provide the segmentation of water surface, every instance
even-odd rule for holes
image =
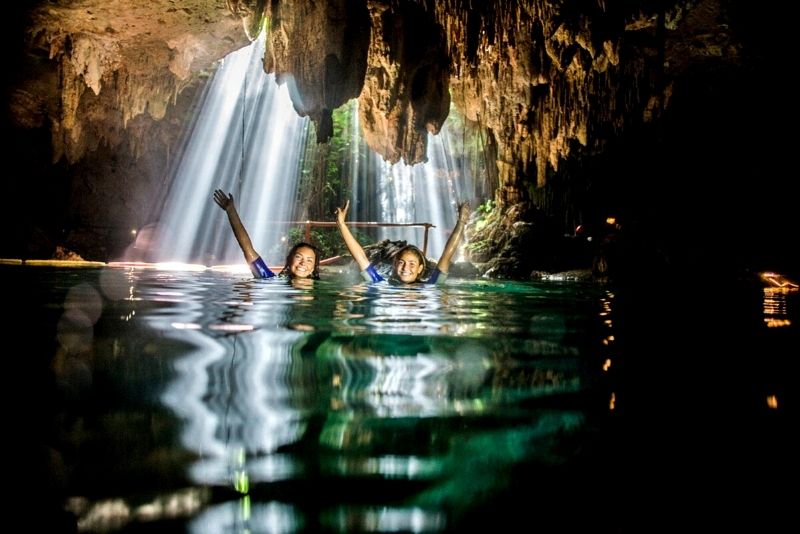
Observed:
[[[616,292],[601,284],[570,282],[516,282],[453,278],[445,285],[411,289],[355,283],[344,274],[296,287],[282,280],[252,280],[246,275],[213,271],[189,272],[135,268],[61,269],[4,266],[1,279],[14,297],[3,308],[13,316],[5,325],[24,325],[32,333],[23,338],[21,390],[36,392],[38,403],[25,406],[18,440],[34,454],[38,513],[53,517],[52,524],[87,531],[152,530],[199,532],[432,531],[511,525],[534,514],[542,524],[588,522],[600,530],[618,530],[634,516],[628,506],[654,477],[669,477],[669,465],[689,465],[719,457],[708,440],[682,449],[676,444],[711,425],[704,410],[722,395],[746,408],[739,422],[758,421],[759,431],[780,432],[774,421],[777,411],[764,404],[770,392],[785,400],[779,360],[797,328],[781,330],[782,339],[747,335],[745,348],[763,347],[772,366],[746,380],[710,359],[715,347],[727,351],[729,342],[692,342],[700,321],[691,313],[682,319],[672,312],[619,314]],[[715,375],[741,381],[721,387],[694,381]],[[764,307],[764,326],[785,308]],[[706,327],[714,329],[713,313],[723,313],[711,299]],[[665,314],[678,322],[665,329],[676,337],[662,338]]]

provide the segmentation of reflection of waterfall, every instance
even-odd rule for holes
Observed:
[[[238,502],[224,502],[213,506],[209,508],[191,522],[188,531],[192,534],[217,534],[221,532],[246,532],[254,534],[262,533],[284,533],[297,532],[304,526],[302,516],[294,506],[273,502],[265,504],[254,504],[250,506],[244,506]]]
[[[329,338],[318,350],[319,354],[331,359],[334,381],[340,385],[338,404],[344,407],[367,407],[376,417],[433,417],[473,411],[477,406],[484,407],[484,401],[473,402],[478,396],[489,368],[486,349],[468,340],[454,347],[438,348],[433,337],[397,336]]]
[[[311,530],[306,523],[302,510],[297,507],[276,502],[264,504],[256,503],[245,506],[238,502],[225,502],[210,507],[190,523],[188,531],[192,534],[198,534],[226,532],[245,532],[253,534],[268,533],[287,533]],[[426,510],[419,507],[383,506],[372,507],[340,506],[330,509],[323,518],[325,531],[345,532],[350,531],[377,532],[424,532],[443,531],[446,525],[446,517],[442,512]]]
[[[182,331],[198,349],[188,354],[175,364],[178,376],[165,393],[164,402],[185,420],[182,441],[187,450],[196,451],[200,458],[192,467],[191,477],[201,484],[228,484],[236,472],[245,472],[252,481],[267,481],[283,479],[294,474],[294,467],[290,460],[274,453],[278,447],[296,441],[302,430],[300,411],[290,405],[290,399],[297,397],[298,392],[291,390],[287,382],[291,347],[303,334],[290,331],[272,331],[258,330],[216,340],[199,331]]]
[[[231,234],[225,216],[213,202],[212,193],[216,187],[233,193],[241,216],[256,248],[269,261],[281,260],[284,252],[279,246],[286,226],[267,223],[290,220],[296,192],[303,145],[307,136],[308,119],[299,118],[292,106],[286,85],[277,86],[272,75],[264,74],[261,59],[264,53],[264,37],[251,45],[227,56],[208,84],[199,114],[173,177],[156,232],[156,240],[147,257],[152,261],[194,261],[208,264],[224,261],[241,261],[241,253]]]

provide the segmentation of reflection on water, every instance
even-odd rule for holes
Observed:
[[[293,465],[284,458],[271,456],[279,446],[295,441],[301,429],[302,391],[291,392],[285,378],[290,364],[289,358],[290,348],[301,335],[290,331],[269,332],[257,331],[248,336],[240,335],[214,340],[194,331],[183,339],[190,340],[196,348],[174,363],[176,378],[167,387],[162,399],[183,421],[182,444],[197,453],[199,459],[190,469],[191,480],[204,484],[224,484],[235,479],[238,471],[246,471],[251,481],[269,481],[293,475]]]
[[[520,283],[456,279],[443,286],[408,289],[347,283],[333,278],[297,287],[280,280],[253,280],[237,273],[159,271],[135,268],[39,269],[15,267],[4,270],[4,282],[25,289],[21,318],[41,331],[27,349],[37,357],[25,374],[41,393],[39,414],[28,421],[46,492],[42,507],[89,532],[174,525],[191,532],[414,531],[448,530],[526,516],[530,502],[567,506],[557,495],[571,492],[576,508],[604,509],[615,497],[598,490],[613,482],[620,460],[612,443],[621,414],[630,413],[630,382],[621,384],[619,370],[640,360],[626,358],[618,339],[615,295],[602,286],[571,283]],[[768,375],[770,386],[759,401],[779,413],[781,385]],[[789,319],[792,303],[767,304],[765,296],[764,317]]]
[[[216,534],[222,532],[277,533],[284,533],[295,532],[304,528],[302,517],[293,506],[274,502],[259,504],[251,504],[246,497],[238,501],[231,501],[210,506],[190,522],[188,532],[195,534]]]

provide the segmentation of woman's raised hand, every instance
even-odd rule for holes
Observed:
[[[218,189],[214,191],[213,198],[217,205],[223,210],[227,211],[229,207],[234,207],[234,200],[232,194],[226,195],[222,190]]]
[[[337,222],[341,223],[345,223],[347,214],[349,207],[349,198],[346,202],[344,207],[338,207],[336,210],[336,216]]]

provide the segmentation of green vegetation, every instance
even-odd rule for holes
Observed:
[[[358,102],[354,99],[332,112],[333,134],[327,143],[317,144],[314,123],[309,123],[306,145],[303,150],[296,202],[297,209],[292,216],[293,220],[333,221],[336,209],[352,198],[356,186],[360,195],[365,197],[359,214],[352,205],[349,220],[354,221],[358,216],[368,215],[372,211],[369,200],[376,194],[375,174],[380,171],[367,156],[369,150],[356,129]],[[443,127],[447,132],[449,165],[456,169],[468,170],[474,181],[471,192],[472,198],[490,198],[476,208],[480,216],[474,226],[478,232],[486,226],[486,220],[493,212],[495,206],[491,198],[494,194],[496,175],[487,168],[488,161],[494,169],[494,160],[486,151],[485,131],[478,123],[468,120],[451,104],[450,112]],[[308,240],[320,249],[323,258],[346,254],[346,249],[336,228],[312,228]],[[372,244],[377,240],[369,233],[353,231],[356,239],[365,246]],[[290,232],[291,241],[305,240],[305,228],[299,227]],[[482,244],[478,241],[470,246],[481,248]]]
[[[315,133],[310,127],[302,162],[297,205],[305,207],[303,212],[296,215],[300,218],[314,220],[330,220],[333,213],[350,195],[352,186],[350,182],[351,148],[350,130],[356,107],[356,101],[353,100],[332,112],[333,136],[326,144],[316,144]]]

